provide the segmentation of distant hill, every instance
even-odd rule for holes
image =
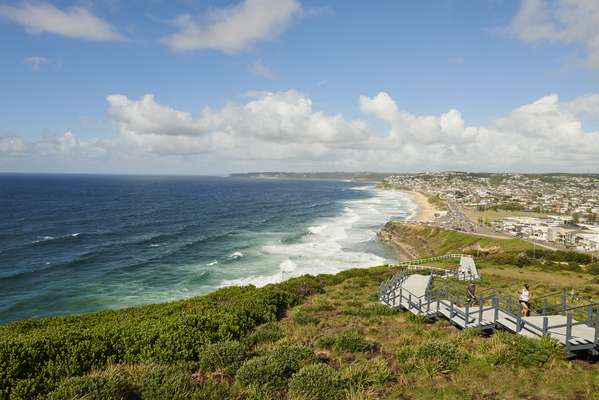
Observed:
[[[366,172],[307,172],[303,173],[287,172],[253,172],[249,173],[233,173],[228,176],[236,178],[261,179],[315,179],[338,180],[367,181],[379,181],[390,175],[399,175],[392,173]]]

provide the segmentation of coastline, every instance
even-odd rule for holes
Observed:
[[[423,222],[430,221],[435,219],[435,214],[438,210],[429,202],[427,197],[423,193],[414,191],[405,191],[410,195],[412,199],[416,204],[417,208],[414,215],[409,218],[408,217],[408,221],[417,222]]]

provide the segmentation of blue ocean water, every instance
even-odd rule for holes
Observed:
[[[59,175],[0,174],[0,322],[54,315],[70,314],[173,300],[207,293],[223,286],[239,284],[261,285],[304,274],[332,273],[352,267],[377,265],[394,259],[392,251],[378,242],[375,233],[389,218],[407,218],[416,207],[404,193],[378,190],[371,184],[333,181],[295,181],[197,177]]]

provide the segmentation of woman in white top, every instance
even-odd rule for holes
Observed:
[[[522,288],[518,291],[519,295],[519,302],[522,308],[522,312],[521,310],[523,316],[529,316],[530,314],[530,295],[529,288],[528,284],[524,284],[523,288]]]

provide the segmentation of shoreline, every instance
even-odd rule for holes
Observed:
[[[427,197],[423,193],[414,191],[404,191],[409,194],[412,199],[417,206],[417,208],[414,215],[408,218],[407,221],[416,222],[426,222],[436,219],[435,214],[438,210],[429,202]]]

